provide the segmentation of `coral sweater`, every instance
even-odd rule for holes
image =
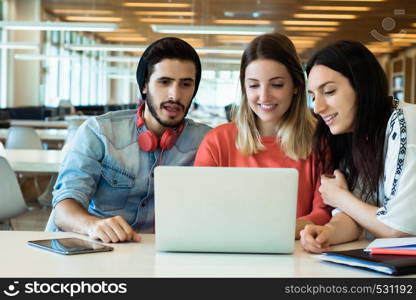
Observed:
[[[254,155],[246,156],[241,154],[235,145],[237,130],[235,123],[226,123],[211,130],[205,137],[200,145],[196,155],[194,166],[242,167],[261,167],[284,168],[297,168],[299,175],[298,194],[297,217],[307,219],[316,224],[324,224],[328,222],[330,218],[330,208],[324,204],[319,191],[321,172],[315,168],[315,162],[313,154],[306,159],[298,160],[294,160],[286,156],[280,146],[276,141],[276,137],[262,137],[262,143],[267,149]]]

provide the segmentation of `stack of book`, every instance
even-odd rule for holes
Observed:
[[[343,251],[326,252],[318,256],[318,258],[326,261],[364,268],[392,275],[402,275],[416,273],[416,237],[411,237],[409,238],[390,238],[376,239],[364,249],[359,249]]]
[[[410,237],[412,238],[396,238],[376,239],[363,250],[372,254],[384,254],[405,255],[409,255],[416,256],[416,238]]]

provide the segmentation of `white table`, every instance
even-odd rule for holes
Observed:
[[[66,138],[68,133],[68,129],[37,129],[36,131],[42,141],[49,142],[49,141],[58,142],[64,142]],[[9,133],[9,129],[0,129],[0,140],[7,140],[7,138]]]
[[[22,126],[36,128],[53,128],[66,129],[68,125],[67,121],[54,121],[34,120],[19,120],[11,119],[10,121],[9,119],[10,125],[11,126]]]
[[[0,277],[80,277],[84,278],[95,277],[199,277],[303,277],[311,278],[320,277],[389,277],[383,274],[335,264],[323,262],[302,250],[300,244],[296,241],[296,249],[293,255],[275,255],[200,253],[171,253],[155,252],[154,235],[142,234],[142,243],[127,243],[111,244],[115,249],[111,252],[66,256],[57,254],[29,246],[25,243],[29,240],[62,237],[80,237],[84,239],[88,237],[70,233],[31,232],[25,231],[0,231],[0,239],[5,247],[1,248],[2,263],[0,270]],[[360,248],[367,246],[368,241],[359,241],[334,247],[337,250]]]
[[[52,174],[55,174],[59,172],[60,166],[65,156],[65,152],[58,150],[43,150],[9,149],[0,150],[0,155],[6,158],[15,172],[20,173]]]

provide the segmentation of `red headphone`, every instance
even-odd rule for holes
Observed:
[[[165,130],[160,139],[158,144],[158,139],[156,135],[152,131],[148,130],[141,132],[138,137],[138,144],[141,150],[148,152],[154,152],[158,147],[162,150],[168,150],[172,148],[176,141],[176,140],[182,131],[184,127],[184,122],[182,122],[176,130],[169,128]],[[143,116],[143,113],[145,106],[144,102],[139,108],[136,114],[137,118],[136,125],[137,129],[141,128],[145,123]]]

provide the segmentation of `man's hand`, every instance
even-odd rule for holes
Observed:
[[[100,240],[106,243],[115,243],[119,242],[132,241],[139,242],[141,239],[140,235],[137,234],[125,220],[124,218],[120,216],[113,217],[104,219],[100,219],[92,221],[88,229],[88,236],[94,239]]]

